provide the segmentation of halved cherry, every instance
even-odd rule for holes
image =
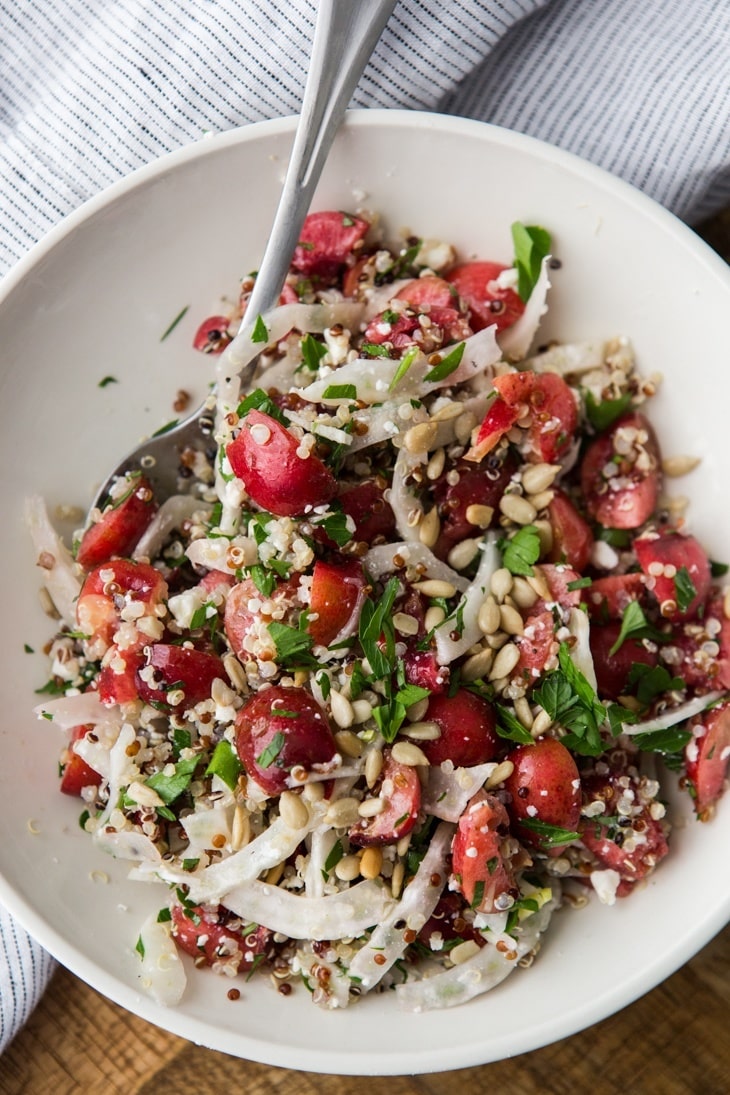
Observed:
[[[553,463],[566,453],[572,441],[577,425],[577,408],[573,394],[563,379],[558,374],[523,371],[496,377],[493,382],[499,396],[491,405],[479,429],[475,442],[466,459],[480,461],[516,423],[523,413],[529,413],[530,423],[527,435],[529,445],[528,458]]]
[[[252,579],[245,579],[232,587],[226,600],[224,615],[224,629],[229,642],[236,655],[245,661],[254,655],[258,626],[270,622],[273,618],[286,622],[289,614],[295,607],[302,608],[297,598],[298,580],[279,581],[269,595],[262,594]]]
[[[336,640],[348,638],[356,630],[361,606],[365,596],[365,579],[361,563],[355,559],[344,559],[335,563],[318,560],[313,568],[310,605],[311,615],[307,624],[307,630],[316,644],[328,646]]]
[[[608,430],[597,437],[589,446],[584,455],[580,471],[582,491],[588,511],[595,520],[605,527],[634,530],[644,524],[654,512],[658,497],[660,474],[660,454],[655,434],[648,420],[639,412],[632,412],[623,416]]]
[[[155,615],[156,608],[163,602],[167,595],[167,584],[158,570],[150,565],[126,559],[113,559],[97,567],[88,574],[82,586],[77,604],[76,617],[81,631],[104,646],[108,646],[121,622],[121,612],[125,605],[132,603],[144,605],[143,615]],[[148,640],[140,633],[138,645],[142,645]]]
[[[338,500],[345,514],[351,517],[355,524],[354,540],[370,543],[378,536],[389,537],[395,530],[395,519],[391,506],[383,496],[388,483],[383,479],[378,478],[364,480],[356,485],[345,487],[338,496]]]
[[[415,307],[392,317],[389,309],[374,317],[365,329],[365,341],[377,345],[388,345],[393,348],[393,352],[402,351],[414,345],[425,345],[428,339],[432,350],[438,348],[448,343],[461,341],[469,337],[473,332],[467,321],[456,308],[432,305],[427,310],[428,324],[425,330],[420,318],[421,313]]]
[[[590,559],[594,538],[589,524],[580,514],[569,498],[560,489],[554,488],[553,500],[549,503],[547,510],[552,533],[552,546],[547,558],[552,563],[565,562],[580,573],[584,571]]]
[[[618,896],[627,896],[638,882],[645,878],[669,851],[662,822],[651,816],[650,803],[640,804],[638,779],[635,774],[614,769],[607,774],[586,773],[583,777],[583,801],[587,805],[600,800],[604,805],[603,811],[592,818],[582,818],[579,824],[582,843],[597,859],[601,867],[615,870],[621,878],[617,891]],[[637,812],[626,818],[626,824],[615,824],[621,817],[618,808],[619,801],[628,797],[628,791]]]
[[[231,341],[233,336],[228,331],[230,320],[229,316],[215,315],[205,319],[198,328],[193,340],[193,348],[203,353],[220,354]]]
[[[319,458],[311,453],[305,457],[299,455],[300,440],[275,419],[257,410],[251,410],[243,420],[240,431],[235,439],[228,444],[226,452],[234,473],[243,483],[250,497],[263,509],[280,516],[295,516],[303,514],[312,507],[326,503],[336,494],[337,486],[334,476]]]
[[[513,831],[529,846],[550,850],[550,838],[529,827],[530,822],[540,823],[570,832],[576,831],[581,811],[581,779],[573,756],[563,744],[556,739],[545,737],[530,745],[519,745],[508,754],[507,759],[513,766],[513,771],[505,781],[505,788],[511,797],[507,808],[513,824]]]
[[[126,493],[104,510],[99,521],[89,526],[84,533],[77,554],[77,561],[86,571],[116,556],[126,556],[130,554],[151,522],[158,508],[150,482],[145,476],[130,474],[127,478],[128,485]]]
[[[383,845],[395,843],[412,830],[417,820],[421,802],[421,785],[416,769],[397,762],[389,749],[384,752],[384,762],[381,775],[373,793],[380,796],[385,803],[384,808],[379,814],[363,818],[350,829],[348,834],[351,843],[358,846]]]
[[[622,575],[614,575],[594,580],[591,586],[583,590],[583,599],[588,608],[590,615],[601,620],[610,620],[621,619],[626,608],[633,601],[641,600],[646,593],[644,574],[634,572]]]
[[[255,694],[244,703],[236,718],[236,750],[249,775],[270,795],[278,794],[287,787],[292,769],[300,769],[303,774],[332,763],[337,754],[336,745],[326,714],[310,694],[302,688],[274,685]]]
[[[528,685],[535,683],[545,669],[548,662],[557,653],[558,643],[555,637],[555,622],[551,611],[545,610],[529,615],[525,622],[523,633],[514,639],[521,655],[511,676],[518,678]]]
[[[411,684],[427,689],[434,694],[442,693],[449,687],[450,672],[449,667],[440,665],[434,652],[430,650],[419,650],[412,644],[408,644],[404,656],[404,669],[406,681]]]
[[[471,326],[476,332],[494,324],[500,332],[511,325],[524,313],[525,305],[513,289],[501,289],[495,284],[498,277],[507,267],[501,264],[485,261],[475,261],[458,265],[448,273],[447,278],[468,306]]]
[[[695,537],[671,531],[658,533],[650,532],[634,540],[633,548],[640,566],[647,579],[647,588],[651,590],[659,603],[662,616],[669,619],[690,619],[697,615],[699,608],[704,605],[712,584],[711,569],[708,556]]]
[[[621,626],[617,621],[602,626],[592,625],[590,629],[590,645],[598,686],[598,691],[602,698],[613,700],[627,693],[629,675],[634,664],[640,664],[652,667],[658,665],[658,651],[647,648],[642,641],[632,638],[625,639],[615,653],[611,653],[620,633]]]
[[[706,820],[711,816],[712,808],[723,793],[730,760],[730,702],[726,701],[694,718],[688,724],[688,729],[693,730],[693,737],[685,748],[686,775],[694,790],[694,802],[696,813],[701,820]]]
[[[136,683],[139,696],[148,704],[163,703],[183,711],[210,698],[214,679],[226,681],[227,677],[221,659],[212,653],[188,647],[159,642],[151,644],[146,650],[145,663],[136,675]]]
[[[458,308],[458,293],[450,286],[449,282],[437,276],[430,275],[410,281],[397,292],[394,299],[405,300],[413,309],[420,309],[424,306],[434,306],[442,308]]]
[[[478,911],[489,913],[496,911],[498,898],[502,895],[516,896],[517,890],[513,873],[502,852],[505,838],[509,836],[509,818],[505,807],[495,795],[479,791],[471,800],[459,820],[452,846],[453,885],[461,892],[467,904]]]
[[[60,786],[61,793],[73,796],[80,796],[83,789],[89,786],[100,786],[102,779],[101,775],[92,768],[83,758],[73,751],[73,743],[83,738],[94,728],[90,725],[81,725],[73,728],[70,732],[69,741],[68,758],[63,765]]]
[[[461,895],[446,889],[439,899],[435,909],[418,934],[419,941],[434,951],[442,950],[444,942],[473,940],[480,948],[486,945],[487,940],[482,932],[477,929],[464,918],[465,903]]]
[[[305,219],[292,260],[292,269],[307,276],[324,281],[334,281],[368,230],[369,224],[364,219],[351,214],[338,211],[322,211],[309,214]]]
[[[182,950],[197,960],[203,960],[206,965],[244,972],[252,968],[257,957],[266,954],[271,945],[273,934],[269,929],[259,925],[253,926],[250,931],[245,931],[240,919],[223,906],[199,906],[185,907],[175,903],[171,909],[173,938]]]
[[[701,623],[692,621],[680,621],[673,629],[670,642],[661,650],[664,660],[668,662],[668,668],[673,674],[682,678],[689,687],[704,691],[719,689],[730,689],[730,620],[724,614],[722,597],[717,596],[709,600],[705,608]]]
[[[453,546],[468,536],[481,535],[484,525],[476,525],[469,520],[468,513],[471,506],[490,507],[494,512],[491,524],[496,522],[499,516],[499,502],[517,466],[514,456],[508,451],[502,458],[494,454],[477,465],[459,459],[450,471],[433,484],[433,493],[441,523],[441,532],[433,551],[439,558],[445,558]],[[459,478],[454,482],[456,476],[451,473],[456,472]]]
[[[444,694],[431,696],[424,721],[436,723],[441,733],[438,739],[420,742],[421,747],[431,765],[439,765],[446,761],[452,762],[454,766],[467,767],[479,765],[493,760],[499,750],[499,739],[496,733],[496,719],[492,705],[479,696],[465,689],[460,689],[452,696]]]
[[[126,649],[122,651],[113,645],[104,657],[96,682],[100,700],[105,706],[122,705],[135,702],[138,698],[137,674],[144,662],[143,656],[139,649]]]

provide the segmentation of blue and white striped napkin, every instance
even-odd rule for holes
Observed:
[[[580,155],[631,182],[683,218],[695,222],[730,203],[730,0],[499,0],[400,0],[353,100],[353,105],[436,110],[485,120],[539,137]],[[22,0],[0,0],[0,275],[53,225],[87,198],[135,168],[204,134],[298,111],[317,0]],[[0,908],[0,1052],[27,1017],[45,985],[54,964]]]

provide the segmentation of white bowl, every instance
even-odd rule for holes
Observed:
[[[712,824],[694,823],[686,798],[675,803],[671,853],[644,888],[612,908],[598,905],[556,916],[535,966],[462,1008],[419,1015],[398,1013],[392,995],[368,999],[343,1012],[322,1013],[300,991],[285,1000],[264,981],[241,982],[241,999],[234,1004],[225,997],[231,982],[207,972],[193,973],[181,1006],[166,1011],[140,992],[134,946],[142,919],[165,902],[161,889],[125,881],[125,868],[95,849],[76,824],[81,804],[57,793],[58,730],[33,718],[34,690],[46,680],[44,659],[24,652],[24,643],[40,651],[52,628],[37,604],[38,572],[21,516],[24,496],[41,492],[51,504],[88,505],[97,481],[136,440],[173,417],[171,406],[177,388],[204,395],[212,362],[189,348],[196,325],[259,259],[279,189],[295,122],[282,119],[207,139],[144,168],[85,205],[41,242],[4,281],[0,298],[3,501],[6,523],[2,575],[4,696],[0,746],[0,899],[59,960],[108,997],[160,1027],[219,1050],[274,1065],[336,1073],[414,1073],[476,1065],[537,1048],[597,1022],[649,990],[691,957],[727,922],[730,909],[729,800],[723,801]],[[729,558],[727,395],[727,318],[730,313],[730,277],[725,266],[692,232],[652,202],[602,171],[534,140],[473,122],[418,113],[370,111],[351,114],[335,145],[314,206],[379,210],[392,234],[402,228],[451,241],[465,254],[511,260],[510,222],[540,223],[551,229],[562,268],[555,274],[546,334],[571,339],[627,333],[634,341],[644,374],[661,371],[667,379],[651,410],[666,452],[699,454],[703,464],[678,487],[691,496],[690,523],[716,559]],[[160,335],[185,304],[191,308],[173,334],[161,344]],[[119,383],[98,386],[109,375]]]

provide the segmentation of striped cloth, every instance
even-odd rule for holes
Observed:
[[[355,106],[438,110],[482,119],[545,139],[584,157],[623,177],[687,220],[696,221],[730,203],[730,0],[476,0],[401,0],[352,101]],[[135,168],[208,132],[298,111],[316,0],[21,0],[0,0],[0,274],[6,271],[52,225],[87,198]],[[53,969],[49,957],[0,908],[0,1051],[27,1017]]]

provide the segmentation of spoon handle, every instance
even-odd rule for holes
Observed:
[[[397,0],[319,0],[309,71],[304,91],[302,107],[285,180],[269,238],[247,308],[245,327],[250,330],[258,316],[276,305],[316,186],[333,140],[356,86]]]

